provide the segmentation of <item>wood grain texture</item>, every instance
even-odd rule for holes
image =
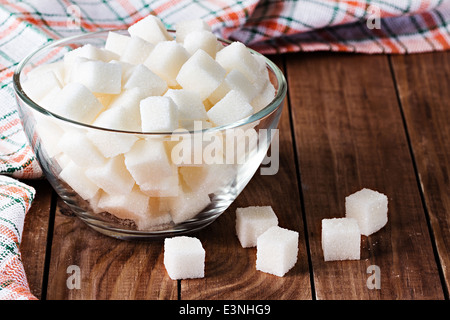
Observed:
[[[450,53],[445,52],[441,53],[401,56],[393,56],[391,60],[397,86],[399,98],[406,122],[420,182],[423,192],[427,210],[446,286],[447,297],[449,296],[450,280],[450,148]]]
[[[170,279],[167,274],[163,265],[163,241],[124,241],[105,236],[93,230],[76,217],[61,214],[61,204],[59,204],[55,219],[47,295],[47,300],[143,300],[166,300],[177,299],[177,282]],[[72,273],[68,272],[68,266],[78,266],[81,276],[80,289],[72,289],[67,286],[67,280]]]
[[[48,234],[50,219],[53,219],[51,212],[51,205],[53,192],[49,184],[46,180],[28,180],[23,182],[34,188],[36,191],[35,199],[33,200],[32,205],[25,218],[22,240],[20,247],[21,256],[31,293],[39,299],[43,298],[42,285],[46,278],[46,255],[48,240]]]
[[[181,280],[181,299],[189,300],[194,299],[210,299],[219,300],[224,299],[239,300],[243,299],[258,300],[308,300],[312,298],[306,244],[293,150],[293,146],[287,99],[279,122],[279,171],[274,175],[262,175],[258,171],[237,199],[223,215],[208,228],[200,231],[197,235],[203,243],[207,254],[205,275],[204,279]],[[283,277],[279,277],[256,270],[256,248],[242,248],[235,233],[235,210],[239,207],[255,206],[253,205],[271,205],[280,221],[278,226],[299,232],[299,247],[297,264]],[[276,59],[279,65],[281,65],[281,60]]]
[[[367,56],[325,53],[321,54],[290,55],[287,60],[288,77],[291,102],[308,233],[310,240],[316,299],[443,299],[443,292],[417,184],[393,81],[386,56]],[[321,220],[325,218],[341,217],[345,215],[345,197],[365,187],[387,194],[389,201],[389,221],[383,229],[368,237],[362,236],[361,261],[324,262],[321,244]],[[380,267],[381,289],[369,289],[367,285],[368,274],[367,269],[371,264]]]

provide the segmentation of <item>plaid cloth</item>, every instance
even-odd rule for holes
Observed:
[[[340,51],[373,54],[378,53],[401,54],[448,50],[450,46],[450,0],[444,0],[272,0],[244,0],[240,1],[216,0],[207,1],[197,0],[175,0],[169,1],[151,0],[121,0],[113,1],[85,0],[81,1],[63,0],[46,1],[42,0],[32,0],[14,1],[0,0],[0,174],[22,179],[42,177],[42,172],[30,147],[25,138],[16,107],[11,78],[18,61],[37,47],[52,40],[80,33],[103,29],[124,28],[150,14],[158,15],[169,28],[173,28],[177,21],[189,19],[200,18],[209,23],[216,34],[223,38],[241,41],[263,54],[271,54],[302,51]],[[15,259],[0,257],[2,281],[0,285],[0,298],[31,298],[26,292],[25,278],[19,264],[20,260],[16,246],[20,241],[20,227],[10,234],[15,241],[8,244],[9,239],[2,237],[2,242],[5,254]],[[12,221],[22,220],[33,198],[31,188],[19,189],[13,180],[0,177],[0,198],[0,218],[5,220],[12,211],[19,215]],[[16,205],[9,207],[8,202],[15,203],[12,199],[16,199]],[[17,271],[10,271],[15,264]],[[10,281],[3,275],[11,275]]]

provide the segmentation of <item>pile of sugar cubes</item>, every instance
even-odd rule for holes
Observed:
[[[243,208],[237,208],[236,213],[236,234],[241,245],[244,248],[256,247],[257,252],[256,263],[256,270],[282,277],[296,264],[298,253],[298,232],[280,227],[278,224],[278,219],[271,206],[251,206]],[[178,279],[201,278],[205,277],[205,251],[199,239],[194,237],[181,236],[177,236],[172,238],[166,238],[164,242],[164,265],[171,279]]]
[[[325,219],[322,220],[322,248],[325,261],[348,260],[360,260],[361,235],[368,236],[378,231],[385,226],[388,220],[388,199],[386,195],[370,189],[364,188],[345,198],[345,217]]]
[[[54,113],[72,120],[97,127],[134,132],[171,132],[181,129],[192,130],[195,122],[201,122],[203,129],[224,125],[247,117],[267,106],[275,97],[275,89],[270,80],[265,58],[252,52],[239,41],[225,46],[212,32],[210,26],[201,20],[182,21],[176,25],[175,36],[167,30],[158,17],[150,15],[128,27],[128,34],[109,31],[104,48],[87,44],[66,53],[62,60],[37,67],[29,72],[23,86],[25,92],[34,101]],[[183,222],[193,217],[210,203],[210,195],[234,179],[236,172],[231,165],[175,165],[170,155],[174,144],[145,136],[65,125],[36,113],[36,129],[42,146],[49,158],[55,158],[61,169],[59,176],[65,182],[98,213],[107,212],[121,219],[134,222],[139,230],[150,229],[158,225]]]

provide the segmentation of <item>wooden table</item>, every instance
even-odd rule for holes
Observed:
[[[284,71],[289,84],[288,95],[280,123],[280,169],[276,175],[264,176],[257,173],[232,206],[210,226],[193,234],[201,240],[206,251],[206,278],[175,281],[169,278],[163,264],[163,241],[122,241],[99,234],[74,217],[63,213],[60,202],[46,181],[25,181],[37,189],[35,201],[26,218],[21,251],[31,291],[42,300],[107,299],[217,300],[270,299],[276,300],[355,299],[427,299],[440,300],[449,298],[450,269],[450,53],[431,53],[403,56],[374,56],[328,53],[301,53],[272,57]],[[344,216],[344,197],[364,187],[376,189],[389,197],[389,221],[383,229],[368,237],[362,236],[361,261],[324,262],[321,246],[321,219]],[[234,232],[235,208],[251,205],[272,205],[279,218],[280,226],[300,232],[298,263],[282,278],[255,270],[256,248],[242,249]],[[79,289],[68,286],[67,281],[74,271],[78,267],[81,281]],[[373,287],[379,279],[380,287]]]

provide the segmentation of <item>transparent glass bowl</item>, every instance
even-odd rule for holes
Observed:
[[[265,58],[271,81],[276,91],[274,99],[263,109],[247,118],[228,125],[210,128],[197,127],[190,131],[149,133],[114,130],[79,123],[51,112],[33,101],[24,91],[23,84],[29,72],[42,65],[62,60],[64,53],[87,44],[103,48],[109,31],[101,31],[54,41],[36,50],[21,61],[17,67],[13,77],[14,86],[20,115],[26,135],[48,180],[56,192],[78,217],[94,229],[109,236],[126,240],[165,237],[193,232],[210,224],[228,208],[245,187],[260,166],[276,133],[287,88],[286,81],[281,71],[271,60]],[[179,141],[192,142],[194,156],[202,154],[193,161],[194,165],[174,166],[174,175],[168,174],[167,179],[151,181],[154,176],[164,177],[164,163],[155,166],[150,174],[145,194],[139,191],[136,183],[133,187],[131,197],[128,187],[121,193],[122,182],[119,178],[115,184],[115,175],[123,171],[107,171],[123,165],[123,158],[115,164],[95,164],[95,154],[90,155],[91,145],[82,146],[77,156],[84,156],[88,163],[87,168],[76,166],[69,171],[71,158],[57,149],[68,132],[83,137],[96,137],[105,144],[117,141],[145,141],[164,146],[170,162],[177,153],[173,152]],[[104,189],[95,190],[90,183],[86,184],[86,176],[93,172],[109,188],[116,188],[120,191],[106,199]],[[114,30],[126,34],[127,30]],[[220,40],[225,46],[230,42]],[[255,56],[260,53],[251,51]]]

